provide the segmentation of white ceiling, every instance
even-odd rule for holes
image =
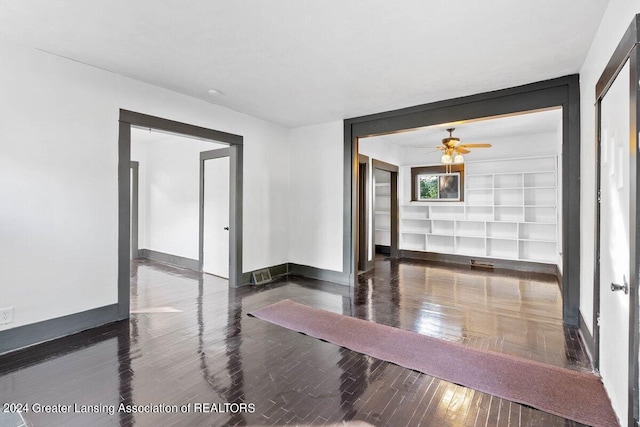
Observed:
[[[206,100],[289,127],[326,122],[534,82],[579,72],[608,1],[598,0],[550,0],[528,1],[498,0],[406,0],[400,1],[376,0],[245,0],[241,1],[199,0],[186,2],[178,0],[7,0],[0,2],[0,37]],[[206,92],[213,87],[223,93],[214,97]]]
[[[561,129],[562,113],[562,108],[539,111],[534,111],[522,114],[440,124],[402,132],[360,139],[362,144],[378,140],[395,144],[403,148],[422,148],[435,147],[441,145],[441,140],[448,136],[447,128],[456,128],[452,135],[461,139],[461,143],[490,143],[496,139],[507,139],[511,137],[547,133],[553,133]]]

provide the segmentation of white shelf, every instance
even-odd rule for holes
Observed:
[[[391,239],[391,187],[390,176],[388,172],[380,171],[376,169],[374,178],[375,180],[373,204],[375,232],[374,235],[374,244],[387,246],[390,245]]]
[[[558,260],[557,187],[556,158],[551,156],[537,158],[474,162],[466,164],[464,202],[452,204],[444,202],[405,202],[400,213],[401,249],[416,250],[513,260],[529,261],[556,264]]]

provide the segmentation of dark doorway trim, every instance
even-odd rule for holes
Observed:
[[[358,156],[358,200],[357,209],[358,225],[357,242],[358,246],[357,251],[358,256],[357,261],[357,267],[359,272],[363,272],[367,271],[371,268],[373,263],[369,259],[369,248],[370,244],[368,236],[370,211],[369,204],[368,189],[370,188],[369,169],[369,157],[360,153]]]
[[[205,175],[205,160],[215,159],[223,157],[229,157],[230,164],[234,163],[235,150],[228,148],[219,149],[202,152],[200,153],[199,196],[199,257],[198,261],[199,265],[199,270],[203,272],[204,256],[204,199],[205,187],[204,183]],[[237,188],[237,183],[238,177],[234,175],[231,167],[229,181],[230,185],[229,200],[229,231],[237,228],[236,219],[232,214],[231,209],[233,200],[236,200],[237,196],[235,192]],[[234,269],[237,264],[236,259],[237,254],[230,250],[229,257],[229,278],[237,275]]]
[[[131,175],[131,217],[131,259],[135,259],[139,258],[139,228],[139,161],[130,161]]]
[[[630,162],[629,167],[630,188],[629,203],[629,254],[630,258],[629,299],[629,343],[628,366],[628,425],[636,425],[640,419],[639,397],[639,358],[640,344],[639,305],[640,253],[640,186],[637,181],[639,177],[640,151],[638,150],[640,122],[640,97],[638,93],[640,88],[640,13],[634,17],[605,68],[596,85],[596,156],[595,231],[594,292],[593,298],[594,362],[595,368],[599,370],[600,358],[600,336],[598,322],[600,311],[600,222],[601,160],[600,156],[601,144],[601,101],[628,60],[630,67],[629,92],[630,128],[629,133]]]
[[[230,211],[230,221],[235,221],[235,225],[232,229],[230,224],[230,258],[234,254],[236,261],[234,266],[230,269],[229,286],[234,287],[242,285],[242,187],[243,165],[243,137],[241,136],[157,117],[121,109],[119,118],[118,163],[118,296],[118,320],[129,318],[130,300],[130,198],[131,126],[160,131],[181,136],[187,136],[207,141],[227,143],[234,154],[235,161],[230,164],[232,176],[237,176],[238,180],[231,180],[236,199],[232,201]]]
[[[344,178],[345,182],[343,248],[343,272],[349,274],[349,284],[354,285],[356,234],[357,221],[356,201],[358,138],[390,133],[436,124],[516,113],[561,106],[562,110],[563,139],[562,146],[563,193],[562,214],[564,219],[562,228],[563,268],[563,320],[568,326],[579,327],[580,275],[580,106],[579,75],[571,75],[546,81],[490,92],[366,116],[344,120]]]
[[[398,258],[399,254],[399,217],[398,194],[398,179],[399,167],[376,159],[372,159],[372,168],[386,171],[390,173],[390,207],[391,211],[390,220],[390,251],[389,256],[392,258]],[[372,188],[375,189],[376,184],[375,177],[375,173],[372,173],[373,179]],[[375,215],[373,215],[374,220],[372,226],[375,235]]]

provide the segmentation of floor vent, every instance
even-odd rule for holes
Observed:
[[[252,279],[251,284],[254,285],[262,285],[268,283],[272,281],[272,277],[271,276],[270,271],[267,267],[267,269],[258,270],[253,272],[252,275]]]
[[[493,262],[484,261],[472,260],[474,259],[470,260],[470,266],[473,268],[491,269],[491,270],[495,268]]]

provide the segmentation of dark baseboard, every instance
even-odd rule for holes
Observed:
[[[138,254],[139,258],[143,258],[164,263],[173,265],[185,268],[196,271],[200,271],[200,265],[198,260],[188,258],[161,252],[149,249],[139,249]]]
[[[11,329],[0,331],[0,354],[59,338],[79,332],[105,324],[117,321],[117,304],[110,305],[39,322],[31,324],[16,327]]]
[[[559,286],[561,292],[563,288],[563,276],[561,272],[560,273],[560,269],[556,264],[556,275],[558,282],[558,284]]]
[[[349,275],[342,272],[335,271],[291,263],[289,263],[289,274],[296,275],[331,282],[342,285],[349,286]]]
[[[275,278],[285,276],[289,274],[289,266],[288,262],[283,264],[267,267],[264,269],[268,268],[270,272],[272,278]],[[244,272],[242,275],[242,281],[241,285],[244,286],[252,284],[252,272]]]
[[[384,245],[375,245],[375,252],[378,253],[386,255],[390,255],[391,254],[391,250],[390,246]]]
[[[349,286],[348,274],[336,271],[329,270],[292,263],[287,263],[263,268],[267,269],[268,268],[271,274],[272,278],[281,277],[289,275],[294,275],[330,282],[341,285]],[[245,272],[243,275],[242,285],[250,285],[252,272]]]
[[[554,264],[548,264],[525,261],[521,261],[498,259],[483,257],[470,256],[417,251],[400,250],[400,258],[415,259],[466,266],[470,266],[473,260],[485,263],[493,263],[493,269],[502,269],[536,273],[549,274],[557,277],[557,266]]]
[[[585,345],[587,351],[593,363],[593,358],[595,354],[595,340],[592,334],[589,330],[582,314],[580,311],[579,327],[579,331]]]

